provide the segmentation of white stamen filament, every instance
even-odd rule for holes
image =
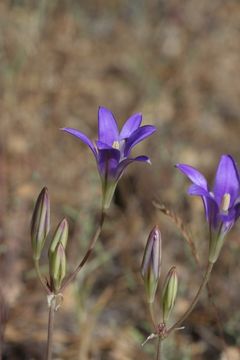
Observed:
[[[221,206],[220,207],[223,212],[227,212],[229,208],[230,204],[231,197],[229,193],[225,193],[222,198]]]

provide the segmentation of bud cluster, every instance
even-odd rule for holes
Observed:
[[[66,274],[66,256],[65,251],[68,238],[68,221],[64,218],[58,225],[51,240],[48,252],[49,268],[49,274],[50,280],[47,285],[50,292],[55,294],[59,292],[64,278]],[[45,186],[39,195],[34,208],[31,224],[31,238],[34,263],[38,266],[47,237],[50,229],[50,202],[47,188]]]
[[[160,277],[161,269],[161,261],[162,247],[161,234],[158,226],[155,226],[150,233],[145,247],[141,268],[141,274],[143,278],[146,292],[147,300],[150,305],[150,309],[152,317],[156,317],[152,312],[152,305],[155,301],[156,293]],[[178,283],[176,268],[173,266],[169,271],[165,279],[163,286],[161,300],[161,304],[163,323],[164,325],[168,320],[171,312],[174,307],[175,302],[177,293]],[[153,321],[157,327],[158,322],[153,318]]]

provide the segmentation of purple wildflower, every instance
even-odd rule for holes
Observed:
[[[99,107],[98,116],[98,139],[95,144],[84,133],[72,128],[63,128],[63,130],[77,137],[87,144],[92,151],[95,157],[102,182],[103,190],[103,205],[105,208],[109,207],[117,183],[126,167],[131,163],[137,161],[150,163],[150,159],[146,156],[140,156],[133,158],[130,157],[131,149],[137,144],[153,133],[157,129],[153,126],[149,125],[141,126],[142,118],[141,114],[135,114],[128,119],[123,126],[121,131],[119,132],[116,121],[111,111],[103,107]]]
[[[220,243],[222,244],[224,236],[228,233],[240,215],[240,180],[238,168],[233,158],[229,155],[222,155],[216,173],[213,191],[210,191],[205,177],[197,170],[189,165],[181,164],[177,164],[176,167],[188,177],[193,183],[188,189],[188,193],[191,195],[201,196],[205,209],[206,218],[209,223],[211,239],[215,239],[214,241],[210,239],[210,254],[211,252],[211,243],[218,247],[218,249],[213,251],[214,253],[214,262],[219,253],[221,246],[219,249]]]

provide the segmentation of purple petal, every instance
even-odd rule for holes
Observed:
[[[120,152],[116,149],[111,149],[113,148],[109,149],[99,149],[98,158],[98,167],[100,174],[102,177],[111,178],[116,178],[117,171],[120,158]]]
[[[119,133],[117,124],[115,119],[111,111],[103,107],[99,107],[98,116],[98,133],[99,141],[100,141],[109,145],[110,146],[112,146],[114,142],[119,140]]]
[[[123,126],[121,131],[120,134],[120,140],[128,138],[134,131],[138,129],[141,124],[142,120],[142,115],[138,113],[136,114],[135,114],[128,119]]]
[[[120,163],[117,170],[117,178],[119,179],[121,176],[126,167],[130,164],[137,161],[140,162],[145,162],[149,164],[151,164],[151,163],[150,159],[146,156],[142,155],[135,158],[129,159],[129,158],[122,161]]]
[[[97,153],[93,143],[86,135],[79,131],[73,128],[63,128],[60,130],[62,130],[69,133],[70,134],[78,138],[84,142],[86,144],[87,144],[94,154],[96,157]]]
[[[238,203],[234,206],[235,214],[235,221],[237,221],[238,217],[239,219],[240,213],[240,203]]]
[[[190,195],[195,196],[201,196],[204,206],[206,218],[209,223],[215,227],[217,226],[217,218],[219,213],[219,209],[217,204],[215,200],[208,191],[207,191],[203,188],[195,184],[194,184],[189,187],[188,192]]]
[[[176,167],[183,173],[195,184],[208,191],[208,189],[207,182],[205,178],[198,170],[193,167],[189,165],[183,164],[176,164]]]
[[[106,150],[109,149],[107,150],[115,149],[111,146],[107,144],[100,141],[96,141],[96,145],[99,150],[104,150],[105,148]],[[116,150],[120,151],[117,149],[114,150]]]
[[[213,192],[216,200],[219,206],[221,205],[223,196],[227,193],[230,194],[230,207],[231,207],[239,195],[239,175],[237,167],[235,162],[233,158],[229,155],[222,155],[218,167],[216,174]]]
[[[126,141],[124,152],[124,156],[128,156],[131,149],[131,148],[144,139],[149,136],[154,132],[156,131],[156,127],[150,125],[147,125],[143,126],[134,131],[132,134]]]
[[[220,214],[221,218],[223,222],[227,222],[231,221],[235,222],[236,215],[237,213],[235,208],[230,209],[226,214],[222,213],[224,214]]]
[[[222,222],[224,223],[223,230],[225,233],[229,231],[232,227],[234,224],[238,219],[240,215],[240,203],[236,203],[226,214],[221,214],[220,217]]]
[[[190,186],[188,190],[188,194],[194,196],[203,196],[211,198],[211,196],[208,191],[201,187],[201,186],[194,184]]]
[[[222,231],[225,235],[228,231],[230,231],[233,226],[238,219],[240,215],[240,204],[238,204],[231,208],[227,214],[221,214],[220,217],[221,222],[223,222],[223,226]]]

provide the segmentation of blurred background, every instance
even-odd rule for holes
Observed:
[[[65,126],[78,128],[93,139],[97,139],[97,109],[102,105],[112,110],[121,126],[134,111],[143,113],[144,124],[153,124],[159,129],[153,136],[137,146],[133,153],[149,155],[153,165],[135,164],[130,166],[119,183],[115,197],[107,216],[101,238],[92,257],[75,282],[64,292],[64,302],[56,317],[54,359],[101,359],[105,360],[154,359],[155,341],[149,342],[144,348],[140,345],[152,331],[142,281],[139,272],[144,246],[149,232],[154,224],[159,224],[163,239],[163,259],[162,280],[171,265],[177,265],[180,287],[172,321],[177,319],[188,306],[196,291],[207,259],[207,231],[201,199],[187,197],[188,180],[173,167],[176,162],[190,163],[204,173],[211,184],[221,153],[231,153],[239,163],[240,105],[240,4],[238,0],[185,0],[138,0],[95,0],[89,1],[65,0],[13,0],[0,2],[0,125],[0,235],[1,331],[4,338],[2,350],[4,359],[43,359],[46,338],[47,316],[46,298],[36,277],[32,262],[29,227],[34,202],[43,186],[48,186],[51,199],[51,233],[65,215],[70,223],[70,236],[67,253],[69,272],[79,262],[97,225],[101,199],[101,188],[94,158],[87,146],[58,129]],[[211,304],[206,292],[185,324],[185,329],[177,332],[164,343],[165,360],[196,360],[205,359],[240,360],[239,258],[240,252],[239,224],[230,233],[213,273],[210,285],[215,306]],[[191,233],[200,257],[200,266],[196,265],[186,242],[173,222],[152,205],[154,199],[172,209],[180,216]],[[42,271],[47,273],[45,252],[42,261]]]

